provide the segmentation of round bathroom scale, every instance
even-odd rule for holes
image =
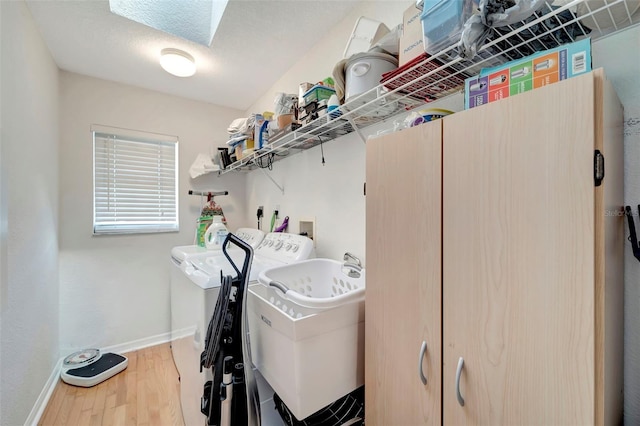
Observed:
[[[62,367],[65,369],[76,368],[82,367],[90,364],[96,361],[100,358],[100,349],[85,349],[71,354],[64,359]]]
[[[128,364],[128,359],[124,356],[112,353],[106,353],[102,354],[99,349],[85,349],[67,356],[63,361],[61,378],[64,382],[74,386],[87,387],[94,386],[112,377],[125,369]]]

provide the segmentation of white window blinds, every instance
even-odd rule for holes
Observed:
[[[178,185],[177,172],[178,159],[177,138],[133,131],[92,126],[94,154],[94,207],[93,230],[94,234],[135,233],[168,232],[178,230],[177,190]]]

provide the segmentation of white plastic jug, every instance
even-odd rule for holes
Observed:
[[[213,216],[211,225],[210,225],[205,233],[204,238],[206,248],[210,250],[221,249],[224,242],[228,233],[226,226],[222,223],[222,216]]]

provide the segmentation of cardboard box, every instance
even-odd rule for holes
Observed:
[[[422,26],[421,19],[422,10],[416,7],[414,1],[409,8],[403,13],[403,30],[399,45],[399,62],[398,67],[402,66],[424,52],[424,47]]]
[[[472,77],[465,80],[465,110],[522,93],[591,71],[591,40],[587,38],[573,43],[567,44],[520,59],[516,60],[491,68],[483,69],[479,76]]]

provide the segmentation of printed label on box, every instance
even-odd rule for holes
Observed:
[[[561,46],[495,67],[482,70],[480,76],[468,78],[465,82],[465,109],[471,108],[525,92],[541,87],[587,72],[591,70],[591,50],[590,39],[585,39],[580,41]]]
[[[485,104],[489,102],[488,98],[488,94],[486,89],[488,80],[488,77],[481,77],[468,87],[469,95],[469,102],[473,104],[471,107],[477,106]]]
[[[420,19],[422,11],[413,4],[403,13],[403,30],[399,42],[399,56],[398,67],[402,66],[421,54],[423,54],[424,50],[421,19]]]

